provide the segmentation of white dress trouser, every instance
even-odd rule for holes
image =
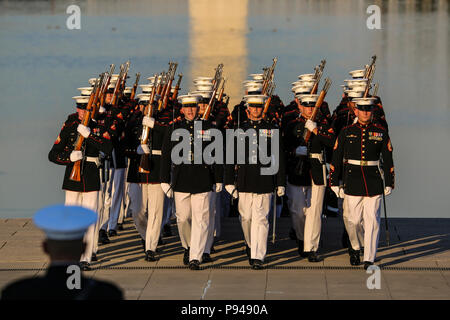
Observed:
[[[65,205],[75,205],[87,208],[97,212],[98,202],[98,191],[84,192],[79,192],[65,190]],[[85,252],[81,256],[80,261],[85,261],[90,263],[94,247],[95,239],[95,230],[98,229],[99,224],[101,216],[97,214],[97,223],[89,227],[84,236],[84,240],[86,244]]]
[[[289,208],[293,222],[293,226],[298,239],[304,241],[304,252],[318,251],[321,231],[321,217],[323,206],[323,202],[325,191],[325,185],[315,185],[313,181],[312,186],[297,186],[287,183],[287,192]]]
[[[345,194],[344,199],[344,206],[346,209],[344,212],[345,219],[344,220],[351,244],[354,250],[359,250],[360,246],[357,233],[362,219],[364,224],[364,261],[374,262],[378,245],[380,226],[380,210],[382,195],[378,195],[370,197],[366,196],[353,196]]]
[[[110,179],[107,184],[106,192],[105,196],[104,213],[104,219],[108,220],[102,225],[101,229],[106,230],[116,230],[121,207],[123,198],[125,177],[125,168],[120,168],[116,169],[112,168],[110,170]]]
[[[239,197],[238,208],[241,218],[241,224],[246,242],[251,250],[251,259],[264,260],[267,250],[267,243],[269,227],[268,216],[270,209],[270,205],[273,193],[258,194],[254,193],[239,192]]]
[[[361,218],[361,222],[360,224],[357,228],[357,237],[359,241],[360,247],[364,247],[364,228],[363,221]],[[343,218],[344,228],[345,228],[347,216],[344,212],[345,212],[346,208],[343,198],[338,198],[338,203],[339,211],[342,212]]]
[[[209,209],[211,192],[197,193],[195,194],[179,192],[174,192],[177,222],[181,243],[184,248],[190,248],[190,261],[195,260],[202,261],[202,256],[205,250],[208,235],[209,221]]]

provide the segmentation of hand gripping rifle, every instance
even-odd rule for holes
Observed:
[[[156,93],[161,86],[163,79],[156,76],[155,81],[156,86],[153,89],[150,96],[148,105],[145,107],[144,114],[150,117],[153,115],[154,108],[153,104]],[[150,173],[150,163],[149,154],[142,154],[141,156],[139,168],[139,173]],[[143,126],[140,140],[141,144],[149,144],[149,140],[151,140],[151,131],[149,127]],[[150,145],[151,148],[151,142]]]
[[[103,72],[100,76],[100,79],[97,80],[93,89],[91,93],[85,113],[82,121],[80,123],[87,127],[91,118],[91,113],[98,100],[100,89],[102,85],[105,78],[105,74]],[[81,181],[81,160],[79,160],[74,163],[69,179],[73,181],[77,181],[77,182]],[[79,151],[82,149],[84,138],[81,134],[78,133],[77,139],[75,143],[74,151]]]
[[[136,79],[131,92],[130,99],[131,100],[133,100],[135,96],[136,90],[137,92],[137,88],[140,78],[140,73],[138,73],[140,72],[136,73]]]
[[[172,98],[173,101],[177,99],[178,94],[180,87],[181,82],[183,75],[181,72],[179,75],[178,73],[178,80],[173,93],[171,98]]]
[[[274,57],[272,66],[265,71],[265,75],[263,83],[262,93],[263,95],[267,95],[267,92],[269,88],[269,84],[274,81],[273,80],[274,76],[274,72],[278,58],[276,57]]]
[[[376,56],[375,54],[373,57],[372,55],[372,61],[370,65],[370,66],[367,67],[366,70],[364,78],[368,79],[367,80],[366,88],[363,97],[365,98],[368,96],[375,70],[375,66]]]
[[[315,68],[315,73],[314,77],[315,81],[314,85],[311,91],[311,94],[316,94],[318,89],[319,84],[321,79],[326,62],[325,58],[324,60],[322,60],[320,65]]]
[[[98,101],[98,102],[94,107],[91,116],[92,119],[95,119],[97,113],[100,107],[104,106],[106,95],[111,78],[114,71],[115,65],[111,63],[109,73],[106,74],[106,80],[102,86],[100,90]]]
[[[309,120],[314,121],[316,120],[316,117],[318,112],[331,85],[331,80],[328,78],[326,78],[325,81],[323,88],[319,95],[318,100],[317,100],[313,111],[311,116],[310,116]],[[296,166],[295,171],[298,175],[301,175],[303,168],[304,161],[306,160],[307,156],[301,156],[297,157],[299,158]],[[305,128],[303,134],[303,138],[307,147],[307,148],[309,152],[309,146],[310,142],[311,132]]]

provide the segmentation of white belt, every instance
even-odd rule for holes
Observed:
[[[99,157],[90,157],[88,156],[84,159],[88,162],[92,162],[95,163],[97,167],[99,167],[101,163],[100,162]]]
[[[379,166],[379,162],[378,160],[376,161],[357,160],[352,160],[350,159],[346,161],[348,162],[346,163],[359,166]]]
[[[321,162],[323,162],[323,157],[322,153],[310,153],[309,156],[309,158],[313,158],[317,159]]]
[[[152,150],[152,154],[155,155],[161,155],[162,154],[161,150]]]

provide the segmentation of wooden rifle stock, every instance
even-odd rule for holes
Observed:
[[[162,98],[163,102],[162,103],[162,109],[165,109],[167,106],[170,94],[171,93],[172,83],[173,82],[176,70],[178,64],[177,63],[173,63],[169,69],[169,78],[167,87],[163,97]],[[160,111],[160,110],[161,109],[157,110]]]
[[[275,88],[275,84],[273,83],[271,84],[269,84],[268,91],[268,98],[265,102],[265,103],[262,116],[264,120],[265,119],[266,119],[268,111],[268,110],[270,106],[271,101],[273,92]]]
[[[112,98],[110,103],[112,104],[110,105],[116,106],[118,101],[118,94],[120,89],[120,85],[121,79],[124,71],[124,67],[123,63],[120,67],[120,70],[118,78],[115,84],[115,85]]]
[[[104,78],[104,74],[102,74],[99,80],[96,81],[96,84],[91,94],[83,119],[81,123],[86,126],[88,125],[91,118],[91,111],[93,107],[97,102],[98,97],[100,89],[102,83]],[[81,160],[79,160],[74,163],[69,179],[73,181],[77,181],[77,182],[81,181]],[[85,138],[79,133],[77,139],[75,143],[74,151],[79,151],[82,149],[82,145]]]
[[[136,90],[137,92],[137,88],[140,78],[140,73],[138,73],[140,72],[136,73],[136,79],[134,84],[132,90],[130,97],[130,100],[133,100],[135,96]]]
[[[263,95],[267,95],[270,83],[273,81],[274,73],[274,72],[278,58],[276,57],[274,58],[273,59],[273,63],[271,67],[267,69],[267,72],[264,72],[266,75],[264,79],[263,85],[262,92]]]
[[[324,86],[322,90],[319,95],[318,100],[317,100],[313,111],[311,116],[310,116],[309,120],[314,121],[327,93],[329,88],[331,84],[331,81],[328,77],[325,81]],[[311,132],[309,130],[305,130],[303,135],[305,143],[309,143],[308,142],[311,136]]]
[[[100,95],[98,99],[98,102],[94,107],[92,111],[91,118],[94,120],[100,107],[104,105],[107,90],[114,71],[115,66],[116,65],[112,64],[110,66],[110,70],[106,77],[107,77],[105,82],[100,91]]]
[[[202,117],[202,120],[208,120],[208,119],[213,108],[216,100],[216,96],[219,85],[220,85],[221,79],[219,79],[214,85],[212,95],[209,102],[207,107]]]
[[[226,80],[226,78],[224,78],[222,84],[219,94],[218,99],[216,99],[220,102],[222,102],[222,100],[224,92],[224,88]]]
[[[181,82],[183,75],[181,72],[178,76],[178,80],[176,86],[172,95],[172,100],[176,100],[177,98],[180,87]]]

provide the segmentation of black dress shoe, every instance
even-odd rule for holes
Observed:
[[[108,236],[111,237],[117,236],[117,231],[115,230],[109,230],[108,232]]]
[[[117,229],[121,231],[125,230],[124,229],[123,224],[122,223],[118,223],[117,225]]]
[[[213,262],[213,260],[210,255],[211,254],[205,253],[203,253],[202,258],[202,262],[205,263]]]
[[[212,254],[216,253],[216,249],[215,251],[214,246],[212,246],[210,250],[211,255]]]
[[[349,245],[349,238],[348,234],[344,228],[344,231],[342,235],[341,242],[342,240],[342,246],[343,248],[347,248],[351,247]]]
[[[316,253],[317,252],[312,251],[308,253],[308,261],[311,262],[319,262],[320,260]]]
[[[158,259],[155,255],[155,252],[154,252],[150,250],[146,251],[146,253],[145,260],[148,261],[158,261]]]
[[[292,240],[297,240],[296,232],[295,232],[294,228],[291,228],[289,232],[289,238]]]
[[[200,262],[197,260],[193,260],[189,262],[189,269],[194,270],[199,270],[200,268]]]
[[[257,259],[253,259],[252,269],[257,270],[265,269],[264,268],[263,263],[262,261]]]
[[[255,260],[250,258],[250,256],[248,259],[250,267],[251,266],[253,266],[254,261]]]
[[[360,264],[360,254],[359,250],[356,250],[350,249],[350,264],[353,266],[359,266]]]
[[[184,265],[188,265],[189,263],[189,248],[184,250],[183,263]]]
[[[298,252],[300,256],[304,258],[308,257],[308,253],[306,252],[304,252],[304,241],[299,240],[297,241],[298,245]]]
[[[82,271],[86,271],[91,270],[90,268],[90,264],[86,261],[81,261],[79,264],[80,268]]]
[[[364,268],[366,271],[369,267],[370,266],[375,264],[373,262],[365,261],[364,262]]]
[[[96,255],[96,253],[92,253],[91,260],[92,261],[98,261],[98,259]]]
[[[110,242],[110,241],[107,234],[106,230],[100,229],[99,232],[99,243],[104,244],[109,244]]]
[[[170,224],[165,224],[163,227],[163,236],[165,237],[169,237],[173,236],[171,229]]]

